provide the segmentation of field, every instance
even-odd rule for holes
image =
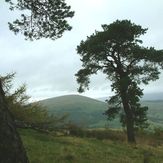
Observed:
[[[144,163],[163,163],[163,139],[159,137],[157,139],[150,136],[142,136],[137,140],[139,144],[135,145],[127,145],[126,141],[107,139],[100,139],[84,137],[85,138],[70,136],[54,136],[51,134],[45,134],[32,130],[19,130],[29,158],[30,163]],[[161,135],[156,135],[159,136]]]

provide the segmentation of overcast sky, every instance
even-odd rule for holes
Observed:
[[[144,47],[145,46],[153,46],[157,49],[163,49],[163,1],[161,0],[81,0],[67,0],[67,2],[75,12],[75,16],[68,22],[74,27],[70,32],[65,32],[63,37],[55,41],[52,41],[48,39],[42,39],[38,41],[25,41],[23,36],[19,35],[15,36],[8,28],[7,22],[13,20],[16,14],[8,10],[8,6],[4,2],[0,1],[0,47],[1,51],[0,56],[0,74],[4,75],[11,72],[16,72],[15,85],[17,86],[23,83],[26,83],[28,89],[27,93],[35,100],[43,99],[68,94],[77,94],[78,85],[74,75],[81,67],[80,58],[76,52],[76,48],[79,44],[81,40],[85,40],[87,36],[91,35],[96,30],[101,30],[101,24],[109,24],[118,19],[129,19],[136,24],[140,24],[143,28],[148,28],[148,31],[146,35],[142,37]],[[104,75],[100,74],[92,77],[89,91],[86,91],[83,95],[89,96],[94,98],[108,96],[112,95],[109,81],[105,79]],[[152,82],[147,86],[141,85],[145,93],[163,92],[163,75],[161,75],[159,80]]]

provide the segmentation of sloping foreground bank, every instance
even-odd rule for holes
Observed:
[[[154,138],[149,141],[146,140],[149,138],[141,138],[137,145],[129,145],[124,142],[120,141],[107,140],[105,139],[101,140],[94,138],[84,138],[68,136],[63,136],[57,137],[50,134],[44,134],[33,130],[27,129],[22,129],[18,131],[20,132],[31,163],[141,163],[145,162],[152,163],[163,163],[163,145],[161,140],[159,144]]]

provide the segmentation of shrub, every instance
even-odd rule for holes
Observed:
[[[74,136],[81,137],[95,138],[100,139],[107,139],[119,141],[125,141],[126,137],[124,132],[116,130],[112,130],[104,129],[102,130],[98,129],[94,130],[96,129],[83,129],[78,127],[72,126],[74,127],[70,129],[70,134]]]

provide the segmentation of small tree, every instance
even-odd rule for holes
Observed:
[[[53,125],[53,129],[59,123],[63,123],[64,121],[65,116],[60,117],[56,117],[48,113],[47,109],[38,102],[31,103],[29,102],[30,96],[29,97],[26,93],[26,85],[24,84],[15,89],[13,87],[13,82],[15,75],[15,73],[11,73],[5,76],[1,77],[0,77],[5,95],[5,97],[9,110],[12,114],[17,127],[21,126],[22,127],[30,127],[35,128],[34,129],[39,127],[41,129],[48,129],[52,127]]]
[[[140,99],[143,94],[143,90],[139,88],[140,83],[148,84],[149,81],[153,81],[159,78],[159,65],[155,63],[157,62],[159,58],[163,56],[163,51],[156,50],[153,48],[148,48],[141,46],[142,42],[139,38],[140,36],[145,34],[147,30],[138,25],[136,25],[128,20],[124,20],[120,21],[118,20],[113,23],[109,25],[102,25],[103,31],[97,31],[86,39],[86,41],[81,41],[80,45],[76,48],[79,55],[80,53],[83,68],[76,74],[77,78],[77,82],[81,85],[77,91],[82,92],[87,88],[88,89],[90,81],[89,78],[92,74],[96,74],[98,70],[106,74],[107,79],[112,81],[111,89],[116,93],[109,101],[110,107],[106,114],[108,114],[109,118],[110,119],[114,118],[116,114],[121,113],[121,121],[127,128],[127,132],[128,142],[135,142],[135,131],[134,126],[142,126],[146,124],[146,117],[147,107],[141,107],[140,103]]]
[[[68,24],[67,19],[73,17],[74,12],[70,10],[70,6],[66,5],[65,0],[8,0],[4,0],[10,4],[10,10],[16,10],[14,9],[20,10],[22,14],[20,19],[16,19],[13,23],[9,23],[9,27],[15,34],[20,33],[24,34],[25,38],[31,40],[43,38],[49,38],[54,40],[62,36],[63,32],[67,30],[71,30],[71,26]],[[25,163],[29,162],[26,153],[19,135],[17,131],[12,117],[10,113],[5,99],[5,95],[3,90],[1,80],[0,82],[0,138],[0,158],[1,162],[10,163]]]

